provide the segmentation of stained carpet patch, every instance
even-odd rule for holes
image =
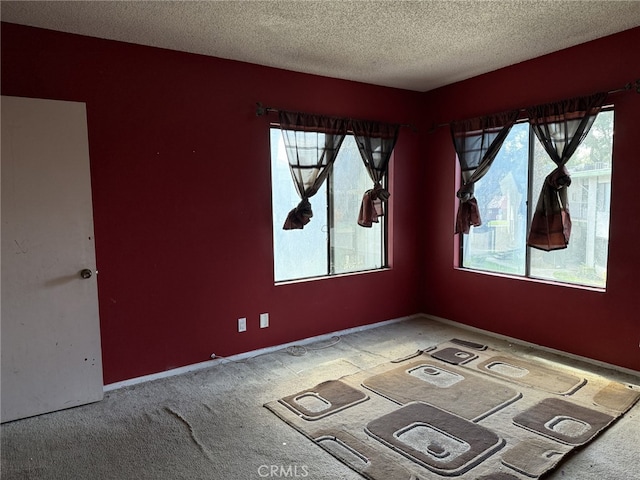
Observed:
[[[538,478],[556,467],[564,456],[575,448],[585,446],[636,403],[640,395],[640,387],[613,382],[591,373],[518,357],[459,339],[454,340],[379,366],[337,379],[332,379],[268,403],[264,406],[364,477],[373,480],[410,480],[418,478],[454,478],[462,480],[520,480]]]

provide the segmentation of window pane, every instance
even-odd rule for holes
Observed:
[[[385,257],[383,235],[384,229],[384,217],[371,228],[362,228],[357,223],[363,192],[373,187],[352,135],[345,138],[330,175],[316,195],[310,199],[314,215],[310,223],[301,230],[282,230],[287,215],[300,201],[291,175],[280,129],[272,128],[271,133],[272,208],[273,216],[274,261],[274,276],[276,282],[375,269],[383,267]]]
[[[482,222],[481,227],[472,227],[469,235],[463,235],[463,267],[494,272],[525,275],[525,250],[527,221],[526,214],[528,163],[529,127],[527,123],[519,123],[512,128],[490,169],[480,181],[475,184],[475,195],[480,211]]]
[[[569,245],[566,249],[548,252],[531,249],[531,275],[540,278],[578,284],[602,287],[606,286],[606,276],[609,230],[609,211],[611,188],[611,167],[613,136],[613,111],[605,111],[598,115],[589,133],[567,165],[572,181],[568,191],[569,197],[569,207],[572,223],[572,231]],[[533,184],[534,206],[540,192],[544,179],[555,167],[536,137],[534,150],[533,173]]]
[[[275,281],[280,281],[324,275],[328,275],[327,248],[327,236],[328,226],[327,221],[326,182],[318,192],[310,200],[314,215],[310,223],[300,230],[283,230],[283,226],[288,213],[292,209],[299,203],[300,199],[296,191],[288,163],[281,131],[277,129],[271,129],[272,210],[274,245],[274,263]]]
[[[357,221],[361,202],[364,192],[372,188],[373,184],[365,168],[353,136],[349,135],[345,138],[333,168],[333,172],[330,181],[333,209],[331,235],[331,273],[344,273],[379,268],[383,266],[382,234],[383,216],[380,223],[374,223],[371,228],[365,228],[358,225]]]

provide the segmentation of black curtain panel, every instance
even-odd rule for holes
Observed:
[[[352,120],[351,125],[357,145],[366,169],[374,185],[372,189],[366,191],[363,197],[357,223],[364,227],[371,227],[373,223],[379,222],[379,217],[384,216],[384,205],[390,197],[389,191],[383,187],[383,181],[388,172],[388,164],[399,135],[400,125],[364,121]]]
[[[481,226],[481,218],[474,192],[474,184],[486,174],[508,134],[518,117],[519,111],[514,109],[513,111],[461,121],[451,123],[450,128],[453,142],[460,163],[462,178],[462,185],[456,194],[460,201],[456,221],[455,233],[469,233],[470,226]]]
[[[298,205],[290,211],[283,226],[284,230],[301,229],[310,222],[313,213],[309,199],[316,194],[329,174],[347,132],[348,123],[346,119],[292,112],[279,111],[279,120],[291,173],[297,192],[301,199]]]

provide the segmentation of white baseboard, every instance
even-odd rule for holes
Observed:
[[[489,336],[525,347],[532,347],[550,353],[566,357],[600,367],[614,370],[636,376],[640,376],[640,371],[634,370],[547,347],[475,327],[433,315],[421,313],[356,327],[282,344],[242,353],[228,357],[214,359],[169,370],[130,379],[105,385],[102,389],[106,392],[151,381],[183,374],[208,368],[227,361],[238,361],[284,349],[293,346],[300,346],[330,339],[335,336],[340,336],[363,331],[407,320],[419,318],[426,318],[458,328]]]
[[[227,361],[238,361],[249,358],[283,349],[293,346],[300,346],[316,342],[330,339],[335,336],[340,336],[363,331],[415,318],[422,316],[422,314],[407,316],[352,328],[308,338],[297,341],[246,352],[228,357],[214,359],[169,370],[108,384],[103,387],[104,392],[112,391],[117,389],[151,381],[183,374],[208,368]]]
[[[436,316],[428,314],[422,314],[421,316],[442,323],[458,328],[489,336],[525,347],[532,347],[546,352],[573,359],[599,367],[605,368],[636,376],[640,376],[640,371],[627,368],[601,361],[559,350],[529,342],[516,338],[500,334]],[[419,317],[420,315],[415,315],[413,318]]]

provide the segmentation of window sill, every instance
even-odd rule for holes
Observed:
[[[606,287],[599,287],[567,283],[550,280],[514,275],[470,269],[462,267],[454,267],[454,269],[463,272],[490,276],[510,279],[520,281],[542,284],[559,287],[564,287],[573,289],[584,290],[599,293],[606,293]]]
[[[329,279],[341,278],[353,276],[357,276],[374,274],[384,272],[391,271],[391,267],[382,267],[382,268],[337,274],[297,279],[278,281],[274,282],[275,286],[279,286],[296,284],[312,282],[317,281],[321,281]]]

